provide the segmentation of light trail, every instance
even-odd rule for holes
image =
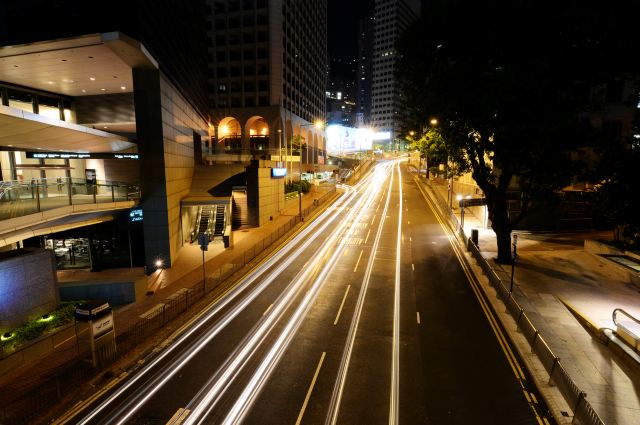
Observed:
[[[341,206],[350,202],[357,196],[358,190],[350,187],[340,186],[347,191],[347,196],[339,199],[336,204],[328,208],[318,219],[311,223],[299,233],[286,245],[263,264],[254,269],[244,280],[221,299],[185,333],[122,386],[81,420],[79,424],[88,424],[91,420],[103,417],[102,412],[112,404],[134,385],[149,374],[155,367],[174,351],[179,348],[197,331],[241,294],[260,277],[276,264],[284,258],[283,263],[272,272],[269,277],[253,290],[241,304],[240,308],[236,307],[220,319],[204,338],[194,343],[187,349],[167,367],[170,372],[150,377],[144,388],[148,390],[139,392],[111,414],[111,418],[126,415],[119,421],[109,420],[105,423],[113,423],[122,424],[135,413],[138,409],[170,379],[198,352],[252,301],[302,252],[338,217]],[[299,242],[303,241],[303,245],[291,253]],[[372,175],[362,181],[367,183]]]
[[[392,168],[391,178],[383,212],[377,229],[372,247],[372,253],[369,258],[358,297],[354,313],[345,345],[329,408],[327,414],[325,425],[336,425],[338,418],[341,400],[343,394],[356,335],[370,279],[376,252],[378,248],[390,201],[390,197],[393,184],[394,174]]]
[[[192,412],[185,425],[204,422],[233,380],[244,367],[250,358],[258,349],[269,333],[291,305],[291,301],[303,289],[305,284],[318,268],[322,267],[317,277],[288,321],[285,327],[262,360],[249,382],[225,419],[225,424],[238,423],[248,411],[271,373],[288,347],[315,300],[327,277],[346,249],[345,245],[338,245],[338,250],[333,248],[347,226],[349,226],[345,240],[356,230],[356,226],[348,225],[358,221],[375,199],[377,185],[372,183],[365,196],[361,197],[349,211],[348,215],[332,233],[312,262],[312,266],[303,271],[298,275],[279,299],[274,303],[274,307],[251,334],[248,340],[243,343],[228,357],[232,360],[221,367],[187,406]],[[374,179],[374,183],[384,178],[379,172]],[[328,261],[324,259],[333,250]]]
[[[400,352],[399,336],[400,332],[400,267],[401,251],[402,229],[402,219],[403,215],[402,208],[403,204],[402,175],[399,162],[397,165],[398,173],[399,199],[400,199],[398,223],[397,236],[395,274],[394,302],[393,337],[391,385],[390,400],[389,425],[395,425],[399,423],[399,384],[400,366],[399,362]]]

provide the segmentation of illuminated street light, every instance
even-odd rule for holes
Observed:
[[[438,120],[436,118],[432,118],[430,121],[430,124],[435,126],[436,125],[438,124]]]
[[[157,268],[161,268],[163,265],[163,261],[160,259],[159,259],[155,261],[155,265]]]

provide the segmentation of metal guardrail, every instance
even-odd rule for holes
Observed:
[[[525,337],[531,348],[545,368],[550,377],[550,383],[553,382],[574,412],[574,420],[583,425],[604,425],[604,423],[587,400],[587,394],[578,387],[561,362],[559,357],[555,355],[539,331],[530,320],[524,310],[510,293],[508,288],[498,276],[487,261],[481,254],[477,247],[465,233],[458,220],[444,200],[436,195],[431,197],[438,206],[440,213],[448,217],[450,226],[457,231],[459,237],[475,259],[506,306],[507,310],[516,322],[517,327]],[[427,179],[427,185],[434,195],[435,190]]]
[[[141,195],[140,186],[126,183],[69,178],[63,178],[34,179],[29,182],[13,181],[4,181],[0,183],[0,220],[14,218],[71,205],[107,203],[140,199]]]

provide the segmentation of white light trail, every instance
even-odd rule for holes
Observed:
[[[362,196],[350,210],[348,214],[332,232],[329,238],[310,262],[310,266],[298,275],[279,299],[274,303],[274,307],[250,334],[249,338],[245,341],[229,356],[230,360],[223,365],[187,406],[192,412],[184,425],[202,424],[233,380],[247,363],[250,357],[254,354],[278,321],[282,318],[286,310],[291,306],[291,302],[318,267],[322,266],[321,271],[290,318],[285,327],[264,358],[225,419],[225,424],[238,423],[248,411],[271,373],[286,350],[313,304],[323,284],[347,246],[340,245],[335,249],[338,239],[349,224],[359,220],[375,199],[377,185],[372,183],[367,190],[366,196]],[[351,225],[347,232],[347,239],[355,231],[356,227]],[[379,174],[374,178],[374,182],[383,178]],[[330,259],[322,264],[332,250]]]
[[[386,220],[386,216],[390,201],[390,197],[393,184],[394,174],[392,170],[391,178],[384,208],[375,236],[372,248],[372,253],[369,259],[358,297],[354,314],[351,323],[339,369],[330,404],[325,422],[325,425],[336,425],[338,418],[340,406],[354,344],[365,299],[375,258],[381,236],[383,226]]]
[[[402,229],[402,206],[403,201],[402,182],[402,176],[399,163],[397,164],[398,174],[399,198],[400,200],[397,236],[395,274],[394,303],[393,340],[391,378],[390,407],[389,416],[389,425],[395,425],[399,423],[399,373],[400,366],[399,362],[400,350],[399,338],[400,330],[400,269]]]
[[[274,280],[286,267],[290,265],[301,252],[335,221],[342,205],[350,202],[357,196],[357,190],[347,188],[348,196],[339,199],[334,206],[330,207],[317,219],[297,235],[281,250],[256,269],[222,299],[208,312],[166,349],[115,392],[93,410],[78,423],[83,425],[96,418],[101,416],[103,411],[139,381],[147,376],[150,371],[174,351],[181,347],[187,339],[233,301],[260,277],[281,260],[285,260],[266,279],[249,294],[241,304],[235,307],[222,317],[203,339],[197,341],[190,349],[186,350],[165,368],[168,372],[150,377],[150,381],[146,384],[144,389],[139,391],[118,409],[112,417],[125,414],[119,421],[109,421],[118,424],[126,422],[137,410],[187,363],[194,356]],[[293,251],[297,244],[303,241],[303,245]]]

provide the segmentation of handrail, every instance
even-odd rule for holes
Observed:
[[[631,315],[631,314],[620,308],[617,308],[613,310],[612,316],[614,324],[619,325],[616,321],[618,311],[630,319],[637,324],[640,325],[640,320]]]
[[[137,200],[141,198],[140,185],[121,182],[98,181],[65,177],[58,178],[35,178],[27,182],[13,180],[0,182],[0,220],[15,218],[67,206],[82,204],[94,204]]]

